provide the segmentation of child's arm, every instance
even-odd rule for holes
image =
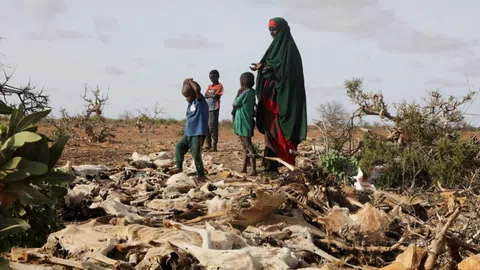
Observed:
[[[220,89],[215,92],[214,94],[216,99],[219,100],[220,100],[220,99],[223,94],[224,88],[223,90],[223,85],[221,85]]]
[[[201,92],[201,88],[199,84],[194,81],[192,80],[194,79],[190,79],[189,82],[190,86],[194,89],[196,96],[196,98],[200,101],[202,101],[204,98],[203,94]]]
[[[236,97],[235,95],[234,102],[232,104],[233,109],[235,111],[237,107],[235,103],[236,100],[239,96],[242,90],[241,87],[237,92]],[[232,112],[233,115],[233,110]]]
[[[246,101],[247,96],[244,94],[239,94],[236,99],[235,99],[233,104],[234,108],[237,108],[242,106]]]
[[[205,96],[207,98],[216,98],[216,95],[208,93],[206,93]]]
[[[204,97],[205,95],[205,98],[215,98],[215,95],[214,94],[210,94],[209,91],[209,87],[207,87]]]

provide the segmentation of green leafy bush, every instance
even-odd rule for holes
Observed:
[[[432,181],[436,182],[437,181],[448,187],[453,187],[461,185],[467,186],[469,183],[469,178],[470,174],[480,167],[480,162],[478,159],[478,155],[480,152],[480,143],[470,140],[466,140],[459,138],[440,138],[442,139],[435,141],[434,150],[431,154],[430,152],[431,160],[427,165],[429,175]]]
[[[460,134],[461,128],[465,126],[464,111],[475,99],[477,92],[470,90],[462,97],[446,96],[438,91],[428,91],[422,102],[403,102],[395,105],[396,114],[391,113],[382,93],[376,93],[364,91],[361,80],[354,79],[345,82],[347,94],[358,107],[355,114],[361,117],[366,115],[379,117],[388,127],[390,135],[386,136],[370,131],[362,142],[362,147],[359,153],[360,167],[366,172],[378,165],[387,165],[387,171],[375,181],[375,186],[386,187],[427,187],[438,182],[447,187],[456,187],[462,185],[468,185],[470,181],[469,177],[479,168],[479,162],[480,144],[474,140],[466,140],[461,138]]]
[[[326,152],[320,155],[319,166],[328,172],[336,177],[339,181],[343,180],[348,176],[352,176],[357,174],[358,166],[358,161],[354,157],[348,158],[341,154],[343,153],[333,149],[331,149]]]
[[[62,184],[73,179],[71,175],[55,170],[55,166],[62,153],[69,137],[63,136],[53,142],[46,136],[37,132],[37,123],[49,114],[50,110],[41,111],[25,115],[22,104],[15,109],[0,102],[0,114],[11,116],[6,130],[1,128],[0,141],[0,241],[3,251],[7,250],[12,246],[35,246],[43,243],[50,232],[57,230],[61,225],[55,212],[56,201],[64,197],[66,190]]]
[[[380,140],[367,136],[363,141],[364,144],[360,156],[360,167],[367,171],[377,165],[386,165],[388,169],[385,174],[380,177],[375,181],[375,185],[381,187],[422,187],[431,185],[438,182],[447,187],[456,187],[460,185],[468,185],[466,178],[480,166],[477,156],[480,151],[480,144],[472,140],[465,140],[458,137],[440,137],[433,141],[431,147],[424,141],[405,146]]]

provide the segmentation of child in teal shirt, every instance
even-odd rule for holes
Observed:
[[[238,97],[235,99],[233,104],[235,112],[234,121],[234,133],[240,137],[242,142],[244,152],[244,156],[242,170],[243,174],[247,172],[248,157],[250,156],[252,170],[248,175],[253,176],[257,174],[254,148],[252,142],[253,133],[255,124],[254,118],[255,106],[255,93],[252,88],[254,85],[254,75],[250,72],[244,72],[240,78],[240,84],[241,88]]]

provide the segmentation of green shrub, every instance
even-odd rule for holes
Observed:
[[[337,180],[341,181],[345,179],[345,177],[352,176],[357,174],[358,166],[358,161],[354,157],[348,158],[342,155],[339,151],[333,149],[329,149],[326,153],[321,153],[319,161],[319,166],[323,169],[331,174],[337,178]]]
[[[361,80],[354,79],[345,82],[347,94],[358,107],[355,114],[361,117],[367,115],[376,116],[386,123],[391,134],[386,137],[370,131],[362,142],[362,147],[359,153],[360,167],[366,172],[378,165],[387,165],[387,171],[375,181],[375,185],[382,187],[427,187],[438,182],[447,187],[455,187],[470,184],[465,181],[480,167],[478,156],[480,150],[480,144],[472,140],[462,140],[459,131],[465,126],[464,109],[475,100],[476,92],[469,90],[463,97],[445,96],[438,91],[427,91],[428,95],[420,103],[412,102],[404,102],[395,105],[396,111],[395,115],[389,112],[389,105],[385,102],[383,94],[364,91]]]
[[[50,136],[51,139],[53,140],[57,140],[61,138],[62,137],[66,136],[66,131],[63,129],[59,128],[55,128],[52,132]]]
[[[3,103],[0,103],[0,114],[11,115],[7,128],[1,130],[0,141],[0,240],[2,251],[6,251],[13,246],[37,246],[44,243],[49,233],[57,230],[62,226],[55,212],[55,207],[57,200],[62,199],[66,192],[63,184],[73,179],[71,175],[55,170],[55,166],[62,153],[69,137],[64,136],[53,142],[46,136],[37,132],[37,123],[49,114],[50,110],[43,111],[25,115],[22,104],[15,109],[9,107]]]
[[[431,147],[423,145],[416,144],[409,146],[403,146],[366,137],[363,142],[364,144],[360,157],[360,167],[367,172],[375,166],[380,165],[386,165],[388,169],[385,174],[381,176],[375,181],[375,185],[381,187],[407,187],[411,186],[420,187],[428,186],[438,182],[447,187],[454,187],[465,184],[465,177],[479,167],[479,162],[476,157],[480,150],[480,145],[470,140],[441,138],[434,142]]]
[[[440,182],[445,186],[454,187],[460,185],[467,186],[469,173],[472,172],[480,167],[480,162],[477,158],[477,156],[480,152],[480,144],[470,140],[443,138],[435,142],[434,151],[431,155],[432,162],[427,164],[429,175],[433,182]]]
[[[223,128],[226,128],[233,129],[233,122],[231,120],[225,119],[223,121],[222,119],[219,123],[219,126]]]

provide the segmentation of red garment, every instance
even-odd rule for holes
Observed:
[[[205,91],[205,93],[208,93],[217,95],[222,96],[224,91],[223,85],[220,83],[219,83],[215,85],[214,84],[210,84]],[[220,109],[220,100],[217,100],[218,109]]]
[[[272,89],[271,96],[267,96],[269,91],[264,91],[263,102],[265,109],[264,125],[265,127],[265,142],[266,146],[272,150],[276,155],[278,157],[284,161],[292,165],[295,165],[295,157],[291,154],[290,150],[297,150],[297,145],[287,140],[284,135],[280,126],[279,119],[278,109],[278,105],[275,99],[275,81],[270,81],[266,80],[264,85],[264,89],[267,88]]]

